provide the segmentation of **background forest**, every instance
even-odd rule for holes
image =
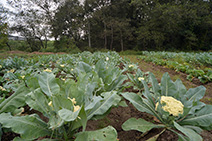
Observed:
[[[89,50],[89,51],[102,50],[113,50],[117,51],[132,50],[165,50],[174,51],[178,50],[189,51],[193,50],[198,51],[202,50],[207,51],[212,49],[212,0],[206,0],[134,0],[86,0],[82,2],[75,0],[13,0],[8,2],[15,10],[12,11],[6,8],[1,5],[0,14],[0,48],[7,48],[11,50],[11,46],[18,45],[17,49],[27,51],[40,51],[44,50],[49,51],[68,51],[66,52]],[[17,33],[26,40],[21,41],[10,41],[8,38],[11,33]]]

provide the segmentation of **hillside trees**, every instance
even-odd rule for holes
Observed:
[[[57,11],[54,16],[51,24],[52,30],[52,35],[55,39],[55,44],[56,48],[60,48],[62,43],[65,43],[63,44],[64,46],[62,47],[69,48],[72,46],[73,42],[79,42],[81,38],[83,22],[83,10],[78,0],[74,0],[70,1],[71,0],[65,0],[64,2],[59,5]]]
[[[42,48],[47,48],[47,42],[51,32],[50,31],[50,24],[52,20],[52,16],[54,15],[54,11],[57,5],[54,5],[58,2],[57,1],[51,0],[27,0],[29,1],[23,0],[15,1],[11,0],[10,5],[14,8],[15,13],[13,15],[14,21],[16,21],[17,22],[13,22],[11,28],[13,32],[20,33],[18,34],[24,37],[25,37],[27,43],[31,51],[37,51],[41,49]]]
[[[211,14],[212,8],[212,1],[194,0],[177,0],[173,1],[169,0],[161,0],[157,1],[147,0],[84,0],[83,4],[76,0],[21,0],[14,2],[14,0],[10,4],[17,9],[13,26],[14,31],[18,32],[27,39],[27,41],[32,51],[39,50],[47,47],[47,42],[48,38],[54,38],[56,49],[64,48],[69,50],[74,47],[78,47],[82,50],[90,48],[91,50],[98,49],[104,49],[120,51],[129,49],[146,50],[208,50],[212,49],[212,18]]]
[[[140,24],[137,32],[138,46],[140,49],[144,49],[149,48],[153,50],[155,49],[160,50],[199,50],[199,49],[203,50],[207,50],[211,49],[211,39],[208,35],[210,34],[211,24],[211,11],[209,6],[209,2],[199,0],[197,1],[186,1],[182,0],[174,1],[153,1],[155,2],[150,1],[151,4],[146,3],[146,6],[144,1],[140,0],[140,2],[134,0],[134,4],[138,4],[141,10],[138,12],[137,16],[141,17],[143,15],[140,19]],[[144,10],[147,9],[147,12]]]
[[[8,40],[8,30],[7,32],[8,26],[6,20],[6,10],[0,3],[0,49],[4,48],[5,47]]]
[[[115,1],[107,0],[97,0],[99,1],[86,0],[84,3],[85,9],[91,8],[90,9],[90,13],[89,18],[85,18],[90,21],[88,25],[87,23],[87,29],[89,29],[88,39],[88,41],[91,36],[92,47],[98,48],[102,48],[107,49],[121,51],[119,50],[124,50],[124,44],[127,44],[129,40],[132,40],[132,35],[133,29],[130,25],[130,19],[128,16],[129,11],[130,7],[130,1],[122,0]],[[87,37],[86,34],[85,37]]]

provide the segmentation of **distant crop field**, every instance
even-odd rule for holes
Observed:
[[[211,82],[212,80],[212,52],[192,53],[188,53],[182,52],[178,53],[170,52],[149,52],[145,51],[141,53],[144,55],[137,57],[147,62],[151,62],[157,65],[165,66],[170,69],[172,69],[176,71],[184,72],[184,73],[188,74],[187,79],[191,81],[195,77],[197,78],[203,83]]]

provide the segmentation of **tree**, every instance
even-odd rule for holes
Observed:
[[[37,51],[41,49],[42,48],[47,48],[47,45],[48,37],[50,37],[50,24],[52,20],[52,15],[53,17],[54,13],[53,11],[56,9],[58,1],[52,0],[21,0],[17,1],[13,0],[8,3],[15,9],[15,13],[13,13],[14,18],[16,22],[14,22],[11,26],[12,31],[17,33],[22,36],[24,36],[32,52],[33,51]]]
[[[6,20],[7,16],[6,18],[6,14],[7,10],[2,6],[4,5],[0,4],[0,49],[4,48],[7,44],[8,40],[8,26]],[[10,47],[9,49],[11,50]]]
[[[138,4],[140,8],[137,9],[143,9],[137,13],[138,20],[140,20],[138,29],[137,33],[138,45],[140,49],[166,50],[168,49],[171,50],[177,49],[178,50],[196,50],[206,48],[210,49],[210,41],[211,37],[208,36],[211,26],[211,12],[209,9],[209,2],[204,1],[200,0],[194,1],[183,0],[171,1],[149,1],[145,6],[145,1],[141,0],[139,2],[134,0],[134,3]]]

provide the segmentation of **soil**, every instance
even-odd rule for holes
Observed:
[[[144,141],[160,133],[163,129],[153,129],[147,134],[142,136],[142,133],[134,130],[128,131],[124,131],[121,126],[122,126],[122,124],[130,118],[134,117],[135,118],[142,118],[150,122],[157,122],[153,119],[155,119],[152,115],[138,111],[133,105],[128,102],[127,101],[128,107],[122,107],[112,108],[111,112],[108,115],[108,116],[103,119],[99,120],[92,120],[88,121],[87,127],[86,130],[91,131],[89,130],[94,130],[99,129],[105,127],[109,125],[113,126],[117,131],[118,135],[118,139],[121,141]],[[158,141],[166,141],[168,140],[177,141],[178,139],[177,135],[170,133],[172,132],[166,131],[158,138]]]

